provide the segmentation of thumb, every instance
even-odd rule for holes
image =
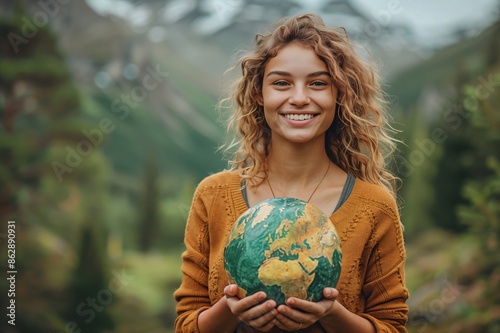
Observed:
[[[337,289],[328,287],[326,288],[324,288],[323,293],[324,297],[330,300],[335,300],[338,296],[339,293]]]
[[[224,294],[228,297],[232,297],[236,296],[238,292],[238,288],[236,284],[230,284],[224,288]]]

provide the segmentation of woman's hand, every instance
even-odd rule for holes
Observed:
[[[275,325],[277,321],[275,317],[279,313],[276,309],[276,302],[273,300],[268,300],[262,303],[261,302],[266,299],[267,295],[263,292],[259,292],[241,299],[237,298],[238,286],[234,284],[225,287],[224,292],[227,304],[233,314],[235,314],[242,323],[259,331],[266,332],[272,329]]]
[[[304,329],[318,322],[318,321],[326,316],[333,314],[336,300],[338,296],[338,291],[333,288],[324,288],[323,293],[324,299],[318,302],[312,302],[292,297],[286,300],[286,305],[280,305],[277,309],[278,313],[276,317],[277,321],[276,326],[286,331],[294,331]]]

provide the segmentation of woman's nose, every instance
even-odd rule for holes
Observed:
[[[291,95],[289,100],[290,104],[300,106],[307,105],[310,101],[309,95],[306,87],[296,86],[292,91],[292,95]]]

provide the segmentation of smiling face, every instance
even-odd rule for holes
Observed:
[[[262,100],[258,103],[263,106],[266,121],[271,129],[273,142],[280,141],[286,141],[294,143],[303,143],[320,140],[323,145],[325,133],[334,120],[337,95],[337,90],[334,86],[326,64],[320,59],[313,49],[297,42],[292,42],[281,49],[276,56],[270,59],[265,68],[262,90]]]

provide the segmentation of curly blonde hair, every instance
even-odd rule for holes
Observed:
[[[229,165],[232,170],[238,170],[242,178],[251,178],[263,173],[267,177],[266,157],[268,156],[271,139],[271,131],[265,120],[263,107],[257,102],[262,95],[262,84],[265,67],[270,58],[275,57],[282,48],[291,42],[298,42],[311,47],[326,65],[338,92],[337,106],[335,119],[326,133],[325,145],[327,153],[331,161],[347,172],[360,179],[384,186],[395,196],[397,178],[387,169],[386,160],[395,150],[396,140],[388,135],[395,130],[387,122],[386,108],[387,104],[381,89],[378,77],[372,66],[368,66],[356,53],[344,29],[328,28],[319,16],[310,14],[280,19],[270,34],[257,34],[255,50],[241,57],[233,69],[241,66],[241,75],[234,83],[231,96],[221,101],[221,106],[228,102],[227,108],[233,111],[227,119],[228,140],[225,146],[225,152],[231,155]]]

